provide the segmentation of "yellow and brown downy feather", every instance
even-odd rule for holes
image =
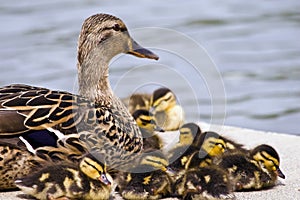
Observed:
[[[197,152],[199,151],[199,145],[200,141],[199,141],[201,134],[201,130],[199,126],[197,124],[193,123],[185,123],[179,130],[180,133],[179,138],[179,142],[171,149],[167,152],[169,163],[170,163],[168,167],[175,173],[171,174],[170,174],[172,178],[174,181],[178,179],[185,171],[186,167],[188,164],[191,156]]]
[[[119,178],[117,180],[120,193],[124,199],[137,199],[141,200],[152,199],[159,199],[163,197],[169,196],[171,193],[171,189],[172,183],[167,171],[168,162],[166,158],[162,152],[157,150],[149,150],[144,152],[133,166],[131,165],[126,171],[120,172]]]
[[[155,116],[157,122],[159,126],[163,128],[166,131],[172,131],[177,130],[184,124],[185,116],[183,108],[177,103],[176,97],[173,91],[172,91],[168,88],[160,88],[156,90],[153,93],[151,100],[151,111]]]
[[[136,121],[138,126],[139,126],[142,134],[143,140],[144,150],[151,149],[161,149],[163,146],[163,142],[159,135],[158,136],[157,132],[164,132],[164,130],[158,126],[155,119],[153,114],[146,110],[143,110],[139,109],[141,110],[136,110],[132,115]]]
[[[214,157],[220,156],[225,152],[235,148],[232,147],[240,148],[242,146],[225,138],[214,132],[207,132],[201,133],[200,129],[196,124],[188,123],[180,128],[179,145],[172,151],[173,155],[182,155],[176,160],[168,166],[178,172],[173,176],[174,182],[174,191],[177,196],[184,199],[202,199],[208,200],[231,199],[235,199],[233,192],[233,188],[225,170],[222,169],[212,163]]]
[[[282,172],[279,167],[280,160],[278,154],[274,148],[268,145],[262,144],[251,150],[247,153],[241,152],[232,152],[226,153],[220,158],[215,161],[216,164],[227,171],[231,180],[235,187],[235,190],[255,190],[273,187],[276,183],[278,177],[285,178],[284,174]]]
[[[140,131],[134,120],[120,100],[113,93],[109,85],[108,68],[109,61],[116,55],[120,53],[125,53],[134,55],[143,58],[158,59],[158,57],[150,51],[137,44],[130,36],[125,25],[119,18],[105,14],[96,14],[86,19],[83,24],[78,43],[78,69],[79,95],[72,94],[68,92],[51,90],[44,88],[18,84],[6,86],[0,88],[0,137],[3,142],[9,142],[15,139],[14,144],[24,142],[26,148],[34,148],[28,151],[34,152],[35,148],[46,146],[56,146],[57,139],[65,137],[66,134],[78,134],[81,142],[85,143],[87,149],[93,148],[97,148],[100,153],[104,153],[108,165],[117,166],[130,161],[142,150],[142,139]],[[42,143],[50,138],[52,144]],[[32,141],[36,146],[32,146]]]
[[[183,108],[179,105],[177,103],[175,94],[168,88],[161,87],[155,90],[152,94],[142,93],[136,93],[127,98],[123,99],[124,104],[126,105],[132,115],[136,110],[145,110],[149,111],[155,115],[155,119],[158,125],[164,129],[165,131],[169,131],[178,130],[180,126],[184,123],[184,113]]]
[[[57,199],[61,198],[68,199],[109,199],[112,189],[112,179],[106,170],[106,165],[102,163],[101,158],[95,157],[91,154],[87,154],[77,163],[63,161],[59,163],[55,163],[47,164],[40,169],[31,173],[24,177],[16,179],[16,184],[23,192],[32,196],[38,199]]]
[[[186,170],[184,174],[178,179],[176,181],[174,185],[175,196],[177,196],[185,200],[210,200],[231,199],[235,199],[235,195],[233,193],[233,188],[227,176],[226,171],[222,169],[212,165],[212,166],[201,167],[197,168],[193,168]]]

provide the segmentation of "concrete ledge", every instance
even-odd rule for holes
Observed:
[[[300,198],[300,136],[282,134],[278,133],[266,132],[253,130],[234,127],[224,126],[211,126],[205,123],[201,123],[200,126],[203,131],[210,130],[215,131],[225,136],[245,145],[248,148],[252,148],[258,145],[263,143],[268,144],[272,146],[276,149],[280,156],[281,161],[280,166],[283,172],[286,176],[286,180],[279,179],[278,185],[271,189],[259,191],[247,192],[235,192],[237,199],[248,200],[262,200],[285,199],[289,200],[293,199],[295,200]],[[21,194],[20,197],[21,192],[17,191],[18,192],[4,192],[0,193],[0,200],[11,200],[24,199]],[[121,199],[117,194],[116,199]],[[168,133],[163,133],[166,137]]]

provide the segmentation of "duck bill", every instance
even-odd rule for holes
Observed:
[[[149,110],[150,113],[157,113],[155,111],[156,107],[152,106],[151,106]]]
[[[107,177],[106,175],[103,175],[101,176],[97,179],[106,185],[111,185],[111,183]]]
[[[279,167],[276,171],[278,176],[283,179],[285,179],[285,175],[283,173],[280,169]]]
[[[159,126],[156,125],[155,129],[154,130],[154,131],[161,132],[165,132],[165,130]]]
[[[167,167],[166,170],[167,173],[172,176],[176,174],[176,171],[171,168],[172,167]]]
[[[132,40],[132,49],[128,51],[128,54],[134,55],[134,56],[142,58],[145,58],[158,60],[159,58],[158,56],[149,50],[145,48],[144,48],[137,43],[136,41]]]

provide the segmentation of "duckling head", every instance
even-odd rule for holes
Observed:
[[[160,132],[164,132],[164,130],[160,127],[158,126],[154,116],[152,113],[146,110],[140,109],[141,110],[136,110],[132,115],[133,117],[136,121],[138,126],[143,129],[147,130],[151,132],[156,131]]]
[[[147,49],[143,48],[135,41],[131,38],[125,25],[120,19],[114,16],[106,14],[96,14],[91,16],[84,21],[78,41],[78,73],[80,94],[86,96],[91,96],[89,95],[91,85],[97,85],[102,92],[106,92],[104,87],[108,87],[107,79],[108,75],[108,63],[113,57],[121,53],[131,54],[138,57],[158,60],[158,56]],[[101,84],[97,84],[101,81],[106,81]]]
[[[154,113],[164,111],[166,111],[176,106],[176,99],[175,95],[170,89],[166,88],[160,88],[156,90],[153,93],[151,100],[151,104],[152,106],[151,111]]]
[[[193,144],[195,146],[199,146],[199,142],[201,131],[200,127],[197,124],[193,123],[187,123],[180,127],[179,132],[180,132],[179,139],[179,143],[183,145],[189,145]]]
[[[107,185],[111,185],[113,181],[112,177],[107,173],[106,172],[106,165],[101,162],[97,160],[92,156],[90,155],[88,155],[84,157],[83,158],[80,162],[79,167],[82,172],[91,179],[98,180],[104,184]]]
[[[200,137],[200,146],[199,157],[202,158],[206,157],[207,155],[211,157],[219,156],[219,155],[223,154],[226,150],[226,143],[220,135],[214,132],[204,132]]]
[[[278,154],[274,148],[268,145],[264,144],[263,144],[254,148],[251,152],[251,156],[259,163],[265,168],[266,168],[269,173],[274,174],[279,177],[285,179],[285,176],[279,167],[280,161],[279,155]]]
[[[169,164],[168,160],[165,156],[161,151],[150,151],[149,149],[149,152],[143,153],[142,158],[141,156],[140,164],[142,165],[146,165],[150,166],[155,169],[165,171],[165,172],[169,170],[168,166]]]

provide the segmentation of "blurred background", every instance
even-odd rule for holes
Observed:
[[[284,1],[240,1],[236,0],[220,1],[215,0],[205,1],[194,0],[184,1],[167,0],[163,1],[144,0],[140,1],[118,0],[111,1],[105,0],[54,0],[50,1],[30,0],[13,0],[7,1],[1,0],[0,8],[1,12],[0,49],[0,86],[15,83],[22,83],[75,92],[77,80],[76,73],[76,51],[77,39],[83,20],[92,14],[104,12],[116,15],[124,21],[137,41],[154,51],[161,57],[159,62],[137,59],[131,56],[125,56],[117,57],[112,63],[110,68],[112,87],[118,96],[125,97],[136,91],[141,92],[151,92],[157,87],[166,86],[174,90],[185,110],[187,121],[219,122],[224,124],[269,131],[300,135],[299,127],[300,111],[300,1],[296,0]],[[202,70],[207,66],[200,66],[200,74],[194,78],[191,63],[170,51],[175,48],[184,53],[197,57],[199,52],[204,55],[199,56],[204,63],[211,63],[207,67],[214,70],[214,76],[207,78]],[[170,30],[177,34],[182,34],[183,39],[166,38]],[[197,44],[196,50],[187,45],[185,38]],[[155,81],[143,83],[146,77],[156,77]],[[144,27],[156,27],[154,32]],[[214,80],[219,90],[213,90]],[[165,49],[154,46],[161,43]],[[188,91],[187,86],[193,89]],[[131,71],[132,66],[135,70]]]

